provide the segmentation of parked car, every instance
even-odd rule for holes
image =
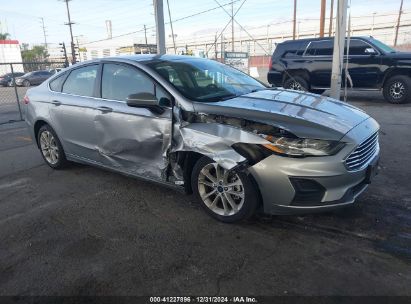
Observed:
[[[36,85],[40,84],[53,75],[52,73],[46,70],[38,70],[40,71],[35,71],[27,73],[20,77],[16,78],[16,85],[19,86],[23,86],[28,87],[32,85]]]
[[[188,56],[135,55],[123,57],[105,58],[77,64],[57,74],[39,86],[28,90],[24,100],[25,118],[32,136],[39,148],[46,163],[55,170],[62,168],[70,161],[86,163],[175,187],[194,193],[199,202],[210,215],[225,223],[249,218],[260,207],[265,213],[278,214],[324,211],[353,204],[355,199],[368,185],[376,172],[379,155],[378,123],[364,112],[348,104],[329,98],[309,93],[269,88],[246,74],[215,61]]]
[[[51,69],[47,70],[52,74],[55,74],[61,71],[63,69],[61,68],[53,68],[55,69]]]
[[[411,53],[398,52],[381,42],[371,37],[352,37],[349,42],[349,53],[345,52],[345,62],[348,62],[348,70],[353,89],[370,90],[382,90],[385,99],[391,103],[403,103],[411,100]],[[332,65],[333,43],[333,38],[315,38],[286,41],[279,44],[272,55],[268,75],[268,82],[273,85],[296,90],[305,90],[320,94],[330,87]],[[352,86],[349,81],[346,86]]]
[[[12,86],[14,85],[13,80],[13,73],[8,73],[1,76],[0,77],[0,85],[3,86]],[[14,78],[19,77],[25,74],[25,73],[18,72],[14,72]]]

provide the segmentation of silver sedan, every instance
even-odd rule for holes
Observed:
[[[272,214],[288,214],[329,210],[352,204],[360,193],[364,191],[377,171],[379,155],[378,123],[364,112],[343,102],[309,93],[270,88],[241,72],[215,61],[185,56],[136,55],[95,60],[75,65],[55,75],[37,87],[28,90],[24,99],[26,122],[47,164],[54,169],[64,168],[70,161],[85,163],[182,189],[194,194],[207,213],[220,221],[231,222],[249,218],[258,210]]]

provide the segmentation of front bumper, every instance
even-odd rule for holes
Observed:
[[[365,128],[362,124],[350,131],[343,139],[347,144],[337,155],[322,157],[295,158],[272,155],[258,163],[248,169],[257,183],[263,200],[264,212],[270,214],[293,214],[319,212],[338,208],[353,204],[356,198],[367,188],[371,175],[370,168],[378,168],[379,152],[379,147],[373,156],[362,170],[348,171],[344,163],[347,156],[366,138],[378,130],[378,124],[372,119],[363,123],[369,127]]]

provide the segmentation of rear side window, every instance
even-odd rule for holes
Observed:
[[[117,64],[104,64],[103,69],[101,93],[103,98],[106,99],[125,101],[129,95],[144,92],[150,93],[154,94],[154,84],[148,76],[135,68]]]
[[[51,81],[50,80],[49,86],[52,91],[61,92],[62,85],[63,83],[65,78],[65,74],[63,74],[56,78]]]
[[[63,87],[62,92],[77,95],[84,96],[88,96],[92,97],[93,96],[96,79],[97,77],[98,65],[92,65],[73,70],[69,75],[64,83]]]
[[[333,53],[333,41],[329,40],[324,40],[322,41],[314,41],[310,43],[305,53],[305,56],[331,56]]]

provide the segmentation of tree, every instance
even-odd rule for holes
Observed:
[[[10,34],[8,33],[0,33],[0,40],[8,40],[10,38]]]
[[[40,45],[36,46],[32,46],[34,47],[32,49],[28,49],[27,45],[23,43],[21,53],[23,61],[26,62],[35,62],[44,61],[47,59],[48,55],[47,51],[45,47]]]

